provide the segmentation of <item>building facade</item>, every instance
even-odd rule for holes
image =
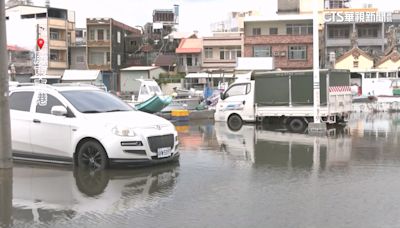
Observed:
[[[214,33],[214,36],[208,37],[203,37],[202,57],[201,62],[201,71],[205,72],[222,71],[226,72],[233,71],[236,66],[238,57],[242,57],[243,49],[243,33],[230,33],[225,32],[221,33]]]
[[[186,38],[181,40],[179,46],[176,50],[178,61],[177,69],[178,73],[186,73],[184,74],[200,72],[201,70],[201,66],[202,48],[203,44],[202,43],[202,39],[198,38]]]
[[[86,22],[87,36],[86,58],[88,69],[96,69],[102,71],[103,78],[103,82],[109,90],[119,91],[119,73],[120,69],[127,67],[127,59],[130,50],[134,51],[133,46],[137,45],[128,38],[135,34],[140,35],[142,31],[119,22],[111,18],[87,18]]]
[[[298,69],[311,69],[313,66],[313,38],[312,15],[305,14],[307,15],[279,15],[271,18],[257,17],[250,17],[245,20],[244,25],[244,57],[274,57],[274,64],[276,68],[287,70]]]
[[[88,69],[86,52],[87,36],[86,28],[77,28],[75,31],[75,42],[71,42],[69,45],[69,68],[71,69],[80,70],[84,70]]]

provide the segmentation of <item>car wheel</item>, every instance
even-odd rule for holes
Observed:
[[[80,147],[78,151],[77,158],[78,167],[84,168],[88,168],[92,170],[102,170],[108,167],[108,157],[105,150],[101,144],[95,141],[91,140],[83,143]]]
[[[243,122],[240,116],[236,114],[231,115],[228,119],[228,126],[231,130],[236,131],[240,130],[243,124]]]

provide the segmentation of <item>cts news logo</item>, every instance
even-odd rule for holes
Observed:
[[[341,23],[358,23],[367,22],[365,23],[372,22],[392,22],[392,13],[388,12],[329,12],[324,14],[324,21],[326,22]]]

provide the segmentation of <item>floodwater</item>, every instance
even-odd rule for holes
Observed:
[[[16,164],[11,172],[0,171],[0,227],[158,227],[350,227],[400,227],[400,114],[354,114],[347,127],[330,128],[327,137],[314,137],[304,134],[287,132],[282,126],[265,126],[245,125],[238,131],[231,131],[224,123],[198,122],[177,126],[181,143],[181,157],[179,163],[132,170],[114,170],[92,173],[65,167],[56,167]]]

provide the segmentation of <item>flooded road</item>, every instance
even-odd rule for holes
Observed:
[[[398,227],[400,222],[400,114],[381,114],[371,115],[354,115],[347,128],[331,128],[327,137],[312,137],[306,134],[290,133],[281,126],[265,126],[245,125],[238,131],[231,131],[224,123],[202,122],[193,122],[188,125],[178,126],[181,154],[180,162],[151,168],[130,170],[114,170],[90,173],[66,167],[50,167],[16,164],[11,172],[0,172],[0,227],[229,227]]]

